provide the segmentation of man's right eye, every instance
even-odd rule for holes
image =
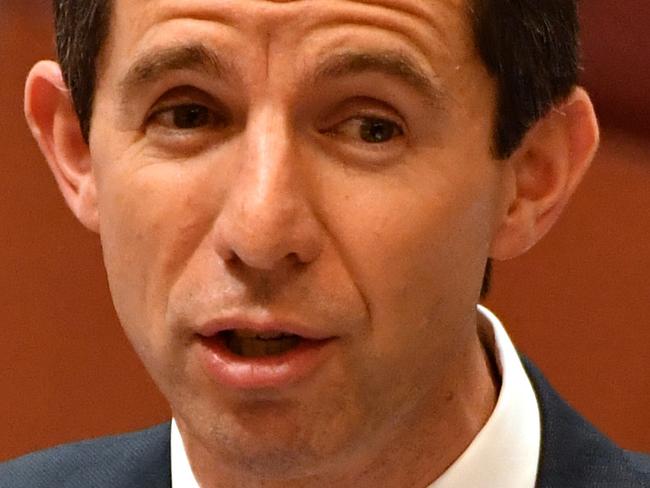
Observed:
[[[217,126],[222,124],[222,122],[217,114],[206,106],[198,104],[183,104],[157,110],[150,118],[149,122],[157,125],[163,128],[173,130],[189,130],[212,126]]]

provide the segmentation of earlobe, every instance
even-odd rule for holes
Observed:
[[[83,225],[97,233],[99,228],[95,180],[91,163],[89,148],[83,137],[70,95],[63,79],[59,65],[51,61],[41,61],[34,66],[28,75],[25,91],[25,113],[30,129],[47,161],[68,206]]]
[[[589,167],[598,145],[599,133],[594,110],[588,95],[582,88],[577,88],[564,102],[553,109],[528,132],[521,146],[505,163],[513,176],[510,180],[512,197],[506,205],[507,209],[493,240],[491,248],[491,257],[498,260],[510,259],[524,253],[538,242],[550,229],[557,220]]]

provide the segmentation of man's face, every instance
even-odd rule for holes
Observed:
[[[225,459],[237,459],[260,471],[288,459],[296,470],[307,469],[320,459],[344,459],[387,438],[399,418],[406,424],[425,413],[442,418],[462,376],[463,358],[476,340],[476,305],[491,241],[501,216],[501,165],[490,156],[495,91],[474,50],[464,2],[457,0],[296,1],[228,0],[115,0],[110,36],[101,59],[90,145],[99,203],[100,229],[109,281],[118,315],[132,343],[169,402],[186,437]],[[270,340],[240,338],[260,331],[298,334],[301,338]]]

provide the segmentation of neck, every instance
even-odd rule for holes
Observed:
[[[378,486],[399,488],[404,486],[425,487],[440,477],[460,456],[468,447],[488,420],[495,407],[500,386],[500,375],[491,351],[494,351],[492,330],[488,327],[476,339],[466,353],[458,371],[450,373],[454,379],[444,398],[444,406],[432,403],[420,411],[411,413],[412,422],[406,424],[385,445],[384,449],[377,454],[363,472],[355,477],[347,477],[333,486],[374,487]]]

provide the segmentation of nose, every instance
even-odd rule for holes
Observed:
[[[299,149],[286,117],[278,110],[269,107],[249,118],[236,158],[236,169],[225,200],[215,223],[216,252],[227,262],[237,262],[259,270],[270,270],[314,261],[321,252],[322,230],[310,203],[309,170],[301,159]]]

